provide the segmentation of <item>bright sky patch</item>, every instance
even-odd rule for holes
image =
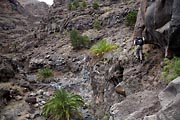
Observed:
[[[53,4],[53,0],[38,0],[41,1],[45,2],[49,5],[52,5]]]

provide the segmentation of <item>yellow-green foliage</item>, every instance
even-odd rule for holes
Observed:
[[[101,24],[99,20],[95,20],[93,24],[93,28],[99,30],[101,29]]]
[[[90,52],[98,56],[103,56],[104,54],[105,53],[110,51],[118,47],[116,46],[118,45],[106,43],[108,42],[106,40],[102,40],[100,41],[95,45],[91,47]]]
[[[37,75],[39,78],[47,78],[53,76],[53,71],[52,70],[47,68],[42,68],[44,69],[39,69]]]
[[[107,113],[103,116],[102,120],[109,120],[109,114]]]
[[[128,26],[134,26],[136,22],[137,15],[137,11],[134,10],[134,11],[129,12],[125,19],[126,21],[125,25],[126,24]]]
[[[166,80],[170,81],[178,77],[179,75],[180,77],[180,58],[174,57],[176,58],[174,58],[171,60],[170,60],[166,58],[164,59],[164,63],[163,70],[161,74],[161,77],[166,79]]]
[[[81,116],[81,112],[79,112],[78,107],[80,107],[84,106],[84,102],[82,97],[79,95],[73,94],[68,92],[63,89],[60,89],[56,91],[54,97],[47,101],[48,102],[44,105],[43,110],[43,115],[47,117],[48,119],[49,120],[71,120],[72,116],[77,115]]]
[[[80,4],[84,9],[87,5],[87,1],[86,0],[82,0],[81,4]]]
[[[86,48],[89,47],[90,43],[90,41],[88,37],[89,36],[81,36],[79,32],[80,31],[74,30],[73,29],[70,33],[70,38],[71,44],[74,49]]]

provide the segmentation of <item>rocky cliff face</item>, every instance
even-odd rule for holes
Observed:
[[[34,17],[39,18],[40,21],[42,18],[46,18],[48,14],[48,12],[49,6],[44,2],[40,2],[36,0],[18,0],[20,3],[24,8],[24,9],[34,16]],[[37,21],[39,20],[34,20]]]
[[[1,6],[0,4],[1,13],[0,20],[1,18],[0,24],[0,28],[1,42],[0,46],[1,52],[8,52],[17,51],[18,45],[19,47],[19,43],[28,39],[29,39],[27,34],[33,34],[33,31],[39,26],[41,18],[46,18],[47,16],[49,6],[47,4],[39,2],[31,3],[28,0],[28,3],[24,3],[24,5],[31,5],[27,8],[30,8],[28,9],[23,6],[16,0],[2,0],[1,2],[0,0]]]
[[[28,23],[25,15],[27,15],[26,11],[24,9],[20,4],[18,1],[14,0],[2,0],[1,2],[0,0],[1,6],[0,4],[1,13],[0,20],[1,18],[0,25],[1,45],[0,50],[1,48],[1,52],[6,51],[6,53],[9,49],[9,48],[14,41],[15,43],[15,39],[19,37],[23,34],[26,34],[28,30],[24,29],[27,25]]]
[[[163,48],[167,47],[167,56],[172,57],[172,54],[179,56],[179,52],[176,52],[180,50],[179,45],[179,34],[178,36],[179,30],[179,9],[180,11],[179,5],[179,1],[177,0],[169,1],[171,0],[156,0],[154,1],[145,0],[141,1],[141,6],[138,14],[137,21],[135,28],[134,34],[134,38],[138,36],[144,36],[146,39],[147,43],[152,43],[157,45]]]

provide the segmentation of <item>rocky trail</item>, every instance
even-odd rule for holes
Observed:
[[[98,9],[93,8],[93,1],[87,1],[87,5],[84,9],[80,8],[73,10],[68,10],[68,0],[54,0],[53,6],[48,6],[46,3],[35,0],[2,0],[0,3],[0,120],[47,120],[42,114],[42,108],[49,99],[53,97],[55,90],[62,88],[82,96],[85,102],[85,106],[79,110],[82,112],[82,118],[74,118],[74,120],[168,120],[179,120],[179,87],[180,77],[169,83],[161,77],[164,62],[165,52],[167,57],[172,57],[172,55],[178,55],[179,43],[178,38],[179,20],[177,11],[179,11],[178,0],[169,1],[167,0],[162,1],[158,0],[152,1],[144,0],[112,0],[98,1]],[[105,38],[107,42],[116,44],[118,47],[100,57],[92,54],[89,49],[85,48],[74,50],[71,44],[69,32],[74,29],[78,30],[81,35],[86,35],[90,40],[92,45]],[[145,36],[145,44],[143,48],[145,59],[141,64],[134,55],[135,47],[132,41],[138,36]],[[138,11],[136,23],[134,26],[127,26],[126,16],[132,11]],[[43,68],[47,68],[53,70],[53,75],[48,78],[40,78],[38,71]],[[114,70],[117,66],[123,74],[119,76],[118,85],[112,76],[116,71]],[[94,29],[94,21],[100,21],[100,28]],[[151,14],[155,9],[158,14]],[[159,16],[165,18],[160,22]],[[154,25],[149,19],[154,19]],[[175,40],[177,44],[173,44]],[[171,25],[167,26],[168,22]]]

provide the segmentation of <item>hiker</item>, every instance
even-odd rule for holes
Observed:
[[[136,53],[135,54],[138,59],[138,60],[142,62],[143,58],[143,48],[142,47],[144,43],[144,38],[140,37],[137,37],[134,41],[134,45],[136,45]]]

